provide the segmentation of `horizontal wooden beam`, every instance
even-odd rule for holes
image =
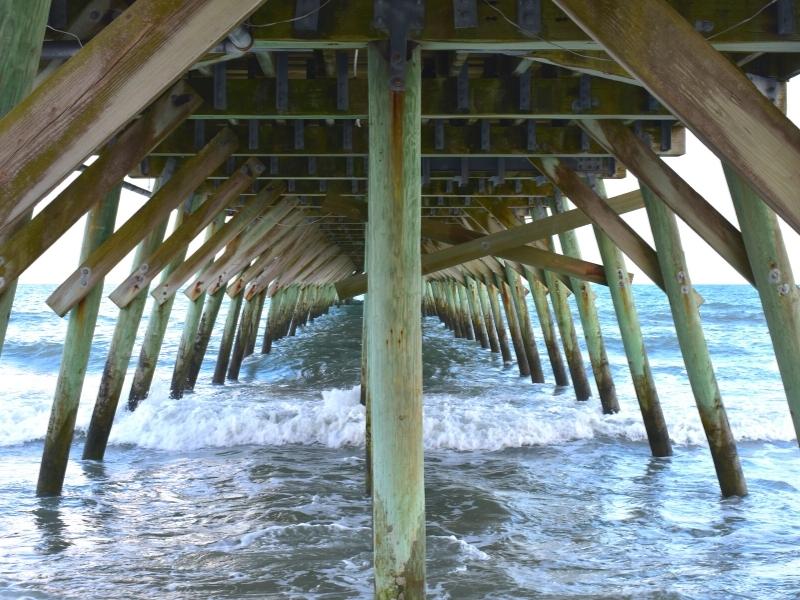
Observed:
[[[516,6],[513,2],[493,3],[478,1],[476,5],[478,27],[455,28],[454,2],[427,2],[425,8],[425,17],[423,29],[413,36],[423,49],[479,51],[502,51],[603,50],[600,46],[566,18],[563,12],[551,2],[541,2],[541,25],[536,35],[528,35],[516,26]],[[254,27],[255,47],[259,49],[362,48],[370,41],[385,38],[386,34],[373,27],[373,0],[349,0],[322,6],[318,14],[319,28],[314,34],[299,36],[294,28],[295,6],[291,3],[269,2],[250,19],[255,25],[275,23],[267,28]],[[800,37],[799,33],[779,34],[773,14],[768,10],[758,13],[767,0],[737,0],[709,3],[684,0],[670,0],[669,4],[691,23],[702,22],[710,31],[704,35],[713,36],[712,42],[719,50],[735,52],[800,52]],[[792,31],[800,33],[800,19],[795,14]],[[747,27],[735,26],[747,22]]]
[[[458,78],[426,78],[422,80],[422,119],[519,119],[567,119],[604,118],[650,120],[674,119],[670,113],[657,103],[651,103],[649,94],[641,87],[600,78],[592,80],[588,96],[582,91],[580,77],[564,77],[553,79],[530,78],[529,107],[520,104],[520,78],[470,79],[468,94],[464,104],[458,102]],[[213,82],[209,79],[193,79],[190,84],[207,102],[193,115],[192,119],[367,119],[367,80],[358,78],[349,80],[349,101],[346,110],[337,106],[337,79],[288,79],[288,97],[285,110],[276,105],[276,79],[240,79],[227,81],[227,106],[223,109],[213,109]]]
[[[679,12],[663,0],[553,0],[582,28],[605,47],[609,54],[639,79],[664,105],[669,107],[711,150],[732,167],[760,193],[766,203],[790,224],[796,231],[800,232],[800,205],[797,201],[797,193],[800,188],[800,130],[751,83],[740,69],[712,47]]]
[[[581,129],[575,125],[537,124],[530,132],[527,125],[473,124],[459,125],[429,122],[422,126],[422,157],[449,156],[461,157],[478,156],[509,157],[518,156],[610,156],[609,151],[593,140],[587,140]],[[318,157],[331,156],[362,158],[368,156],[368,125],[357,127],[347,120],[331,126],[311,124],[305,126],[300,147],[295,142],[295,128],[291,125],[263,122],[258,127],[257,144],[251,146],[249,125],[242,124],[231,126],[222,121],[206,127],[206,136],[217,127],[227,126],[233,127],[240,139],[240,145],[234,156]],[[652,151],[663,156],[679,156],[685,154],[685,130],[678,126],[671,126],[667,138],[662,140],[662,124],[648,121],[642,124],[642,132],[650,137]],[[190,156],[196,152],[194,123],[187,122],[149,154],[153,156]],[[348,135],[348,144],[343,143]]]
[[[225,0],[137,0],[121,17],[111,22],[89,43],[0,121],[0,224],[16,209],[24,212],[42,198],[122,127],[151,103],[215,42],[223,37],[261,4],[263,0],[241,0],[233,4]],[[192,96],[186,95],[183,101],[190,102]]]

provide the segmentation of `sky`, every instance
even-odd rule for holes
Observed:
[[[719,160],[691,133],[687,132],[686,152],[685,156],[666,159],[670,166],[727,218],[738,227],[735,214]],[[77,268],[85,219],[81,219],[55,244],[20,277],[21,283],[61,283]],[[689,266],[691,280],[696,284],[738,284],[745,283],[739,274],[688,227],[680,221],[680,231]],[[144,197],[124,189],[117,219],[117,228],[142,206]],[[600,263],[600,259],[591,226],[577,230],[584,260]],[[795,273],[800,273],[800,236],[782,222],[785,240]],[[644,209],[624,215],[625,220],[646,240],[652,245],[653,241]],[[800,123],[800,78],[789,83],[788,117],[796,124]],[[606,188],[610,197],[637,189],[638,181],[630,175],[623,180],[606,180]],[[105,278],[107,282],[118,283],[124,280],[131,271],[133,256],[133,251]],[[628,259],[629,271],[634,274],[634,285],[652,282]],[[75,177],[70,177],[36,208],[38,213],[65,186]],[[199,238],[190,247],[190,252],[197,248],[200,242]]]

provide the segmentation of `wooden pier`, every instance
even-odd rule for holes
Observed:
[[[800,130],[785,117],[786,82],[800,71],[800,1],[780,0],[0,0],[0,352],[13,307],[17,278],[73,225],[87,215],[84,241],[73,272],[57,273],[60,283],[46,303],[69,323],[36,494],[61,494],[105,276],[135,248],[133,271],[109,296],[120,310],[82,457],[102,461],[127,372],[135,372],[127,408],[146,402],[169,319],[184,323],[172,374],[171,395],[178,399],[195,386],[205,354],[217,353],[213,384],[237,379],[245,357],[271,348],[338,303],[365,293],[361,394],[367,416],[367,489],[373,500],[375,597],[411,600],[425,596],[425,508],[423,471],[421,318],[437,317],[455,334],[517,366],[521,386],[542,383],[571,386],[577,401],[598,402],[607,415],[620,411],[603,333],[619,327],[652,454],[669,457],[672,448],[634,302],[626,259],[648,276],[665,293],[723,496],[745,496],[747,486],[708,350],[678,221],[685,223],[759,292],[795,428],[800,433],[800,296],[779,227],[779,217],[800,233]],[[687,129],[717,155],[724,168],[739,223],[730,222],[662,160],[684,154]],[[114,231],[114,224],[123,187],[146,196],[142,208]],[[600,264],[584,260],[574,229],[592,224],[602,259]],[[609,286],[618,323],[599,322],[593,286]],[[642,190],[609,199],[603,182],[631,173],[639,179]],[[645,208],[655,247],[622,218],[626,213]],[[77,170],[81,174],[33,217],[35,206]],[[225,320],[220,348],[208,347],[216,320]],[[146,332],[139,331],[148,293],[155,299]],[[172,314],[178,292],[189,297],[188,313]],[[139,334],[144,340],[139,358],[131,356]],[[261,321],[267,321],[264,339],[256,339]],[[157,180],[152,193],[138,180]]]

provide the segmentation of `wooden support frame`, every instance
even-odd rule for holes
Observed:
[[[122,17],[110,23],[89,43],[41,86],[0,121],[0,223],[7,223],[13,212],[24,213],[43,197],[84,160],[148,105],[195,62],[209,46],[222,38],[261,4],[264,0],[240,0],[233,5],[227,0],[187,0],[177,3],[167,0],[138,0]],[[57,115],[56,123],[50,118],[42,115]]]
[[[239,142],[229,130],[223,130],[205,146],[201,153],[185,162],[163,187],[141,208],[83,262],[80,267],[47,298],[47,303],[60,317],[65,314],[90,291],[95,282],[99,281],[143,239],[150,231],[169,216],[170,212],[201,185],[208,173],[221,164],[235,148]],[[265,167],[254,159],[250,159],[229,181],[224,189],[235,188],[243,189]],[[216,194],[198,210],[197,214],[213,210],[217,200],[231,201],[227,194]]]
[[[800,233],[800,207],[796,200],[800,182],[800,130],[751,83],[740,69],[712,47],[706,39],[668,3],[662,0],[553,0],[561,9],[590,36],[601,44],[613,58],[639,79],[662,104],[670,108],[706,145],[740,174],[763,197],[764,201]]]
[[[664,200],[673,212],[685,222],[738,272],[749,283],[754,284],[754,279],[741,234],[737,228],[733,225],[651,150],[649,146],[630,129],[618,122],[586,120],[580,124],[584,129],[624,163],[639,180],[644,182],[658,197]]]
[[[100,201],[123,179],[128,171],[146,156],[148,151],[190,115],[200,102],[200,98],[180,82],[155,103],[142,117],[121,133],[116,143],[103,149],[98,159],[34,218],[14,233],[10,233],[11,224],[0,230],[0,239],[5,238],[0,247],[0,290],[13,281],[39,257],[90,209]],[[21,205],[7,213],[7,221],[18,221],[25,213]],[[26,210],[30,210],[39,198],[35,198]]]

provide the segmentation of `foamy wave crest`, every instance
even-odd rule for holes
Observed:
[[[359,387],[324,391],[319,398],[272,397],[257,387],[243,386],[208,394],[198,393],[179,400],[168,399],[167,389],[158,389],[132,414],[121,405],[109,442],[170,451],[188,451],[208,447],[228,447],[242,445],[278,446],[291,444],[320,445],[333,448],[363,445],[365,422]],[[428,450],[492,451],[529,446],[550,445],[597,438],[627,442],[646,442],[646,435],[635,400],[622,398],[622,412],[616,415],[602,415],[597,401],[577,403],[567,395],[554,397],[542,392],[525,398],[497,396],[469,398],[443,394],[428,395],[425,399],[424,440]],[[6,446],[42,439],[46,431],[51,401],[37,390],[36,398],[9,404],[0,415],[0,445]],[[788,410],[773,409],[758,415],[735,405],[729,407],[729,418],[737,440],[781,442],[794,440],[795,436]],[[706,438],[696,410],[691,403],[665,405],[666,419],[673,443],[677,445],[706,445]],[[86,430],[95,398],[87,393],[82,400],[77,422],[77,431]]]
[[[110,442],[118,444],[135,444],[142,447],[169,450],[190,450],[205,447],[222,447],[244,445],[318,444],[330,447],[364,444],[364,408],[360,405],[358,388],[349,390],[331,390],[323,392],[321,401],[260,401],[251,393],[245,394],[238,391],[225,397],[197,398],[191,396],[178,400],[149,398],[134,413],[124,413],[112,432]]]

